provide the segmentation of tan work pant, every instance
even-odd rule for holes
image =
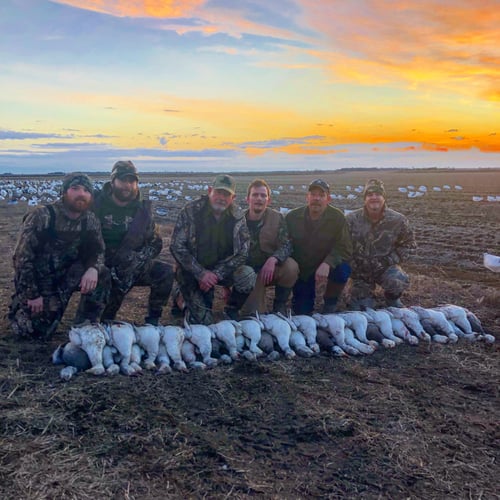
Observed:
[[[252,315],[257,311],[263,313],[267,312],[266,305],[266,286],[263,282],[261,272],[259,272],[257,278],[255,286],[242,307],[240,311],[240,316]],[[299,269],[297,262],[293,258],[288,258],[282,263],[276,265],[273,281],[268,286],[278,285],[287,288],[292,288],[297,280],[298,279]]]

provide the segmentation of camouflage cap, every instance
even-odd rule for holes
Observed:
[[[120,160],[115,163],[112,170],[111,175],[111,180],[112,182],[115,178],[122,179],[129,176],[134,177],[137,182],[139,179],[137,170],[135,166],[132,161],[128,160],[124,161],[125,160]]]
[[[64,194],[70,187],[78,185],[82,186],[86,189],[91,193],[93,192],[93,184],[89,176],[83,173],[79,172],[74,172],[66,175],[63,179],[61,190],[61,193]]]
[[[235,180],[232,176],[225,174],[220,174],[215,177],[213,184],[213,189],[220,189],[228,191],[230,194],[234,195],[236,190],[236,184]]]
[[[373,178],[368,180],[365,185],[363,193],[363,197],[365,197],[370,193],[377,193],[381,194],[385,199],[386,195],[386,192],[384,187],[384,183],[381,180]]]
[[[308,191],[310,191],[314,188],[319,188],[325,192],[326,194],[330,194],[330,187],[328,183],[321,179],[315,179],[310,183],[308,187]]]

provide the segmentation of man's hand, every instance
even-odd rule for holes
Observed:
[[[98,272],[96,268],[90,266],[83,275],[80,282],[80,290],[82,294],[86,294],[92,292],[96,288],[98,279]]]
[[[210,271],[205,271],[199,280],[198,279],[199,284],[199,288],[204,292],[206,292],[213,288],[218,282],[219,280],[218,276],[214,273]]]
[[[330,266],[327,263],[323,262],[317,269],[315,275],[315,281],[318,283],[323,283],[327,281],[330,270]]]
[[[27,304],[32,314],[38,314],[42,312],[43,312],[43,298],[44,297],[40,296],[38,298],[34,299],[29,299],[27,300]]]
[[[274,257],[269,257],[261,269],[260,274],[263,282],[266,286],[272,283],[274,276],[275,268],[278,260]]]

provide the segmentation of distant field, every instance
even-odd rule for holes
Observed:
[[[2,498],[123,498],[127,499],[174,498],[413,498],[486,499],[499,498],[498,450],[500,355],[500,274],[487,270],[482,263],[483,251],[500,255],[500,202],[473,202],[472,196],[500,195],[500,171],[387,171],[369,172],[237,174],[238,200],[243,203],[247,184],[255,177],[264,177],[279,194],[273,196],[274,206],[292,208],[305,202],[305,185],[318,176],[329,182],[336,197],[333,204],[345,210],[361,207],[361,197],[346,198],[369,177],[376,176],[385,181],[390,206],[406,214],[416,229],[418,253],[406,266],[412,280],[410,290],[402,297],[406,304],[428,307],[449,302],[474,310],[486,329],[498,339],[494,345],[459,343],[454,345],[424,344],[377,350],[372,356],[339,358],[324,353],[317,358],[225,365],[209,371],[158,375],[150,371],[137,378],[79,375],[67,384],[59,380],[59,369],[48,360],[55,347],[65,341],[78,296],[73,299],[55,337],[49,343],[21,342],[11,336],[5,318],[0,319],[0,410],[3,414],[0,435],[0,494]],[[153,205],[166,209],[157,216],[164,242],[161,258],[172,261],[168,248],[174,220],[186,198],[200,195],[195,186],[211,182],[213,175],[142,175],[141,182],[156,184],[144,188],[144,194],[173,180],[182,181],[182,195],[173,201],[161,196]],[[0,265],[1,306],[6,313],[12,289],[11,257],[26,204],[0,203],[0,253],[5,257]],[[122,319],[140,322],[145,314],[147,290],[138,287],[129,294],[118,316]],[[410,185],[427,187],[426,195],[411,199],[397,189]],[[161,322],[172,322],[168,307]],[[452,189],[435,192],[432,187],[446,185]],[[220,312],[223,305],[218,295],[215,309]]]

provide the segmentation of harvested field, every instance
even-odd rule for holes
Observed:
[[[59,367],[50,364],[49,357],[57,344],[64,342],[78,296],[74,298],[58,332],[50,342],[20,341],[10,336],[5,319],[0,320],[0,379],[2,422],[0,437],[0,494],[2,498],[143,498],[396,498],[499,498],[499,406],[500,276],[482,267],[482,252],[500,255],[500,202],[473,202],[472,196],[500,195],[500,171],[379,171],[375,175],[385,181],[391,207],[408,215],[417,231],[418,255],[407,265],[413,284],[404,302],[426,307],[450,302],[473,310],[497,340],[496,345],[472,344],[402,346],[363,357],[336,359],[325,353],[316,358],[253,363],[243,362],[185,374],[157,375],[149,371],[137,377],[94,377],[82,374],[65,383],[59,379]],[[371,170],[319,173],[262,174],[281,194],[274,196],[274,206],[292,208],[305,202],[302,186],[318,176],[329,181],[337,195],[353,193],[346,186],[356,187],[374,174]],[[12,284],[11,255],[26,204],[11,205],[1,202],[0,251],[4,256],[1,278],[3,311],[7,310]],[[146,289],[134,289],[122,308],[119,318],[138,322],[144,317]],[[182,203],[160,200],[154,203],[167,209],[167,215],[158,218],[165,244],[162,258],[172,260],[167,249],[174,219]],[[410,199],[397,188],[426,185],[426,195]],[[332,202],[345,210],[359,207],[362,200],[342,198]],[[242,201],[248,182],[256,176],[240,173],[238,199]],[[195,184],[212,179],[208,175],[177,176]],[[161,182],[175,176],[143,175],[140,181]],[[162,320],[169,323],[169,307]],[[200,194],[190,189],[185,196]],[[450,189],[432,190],[448,184]]]

